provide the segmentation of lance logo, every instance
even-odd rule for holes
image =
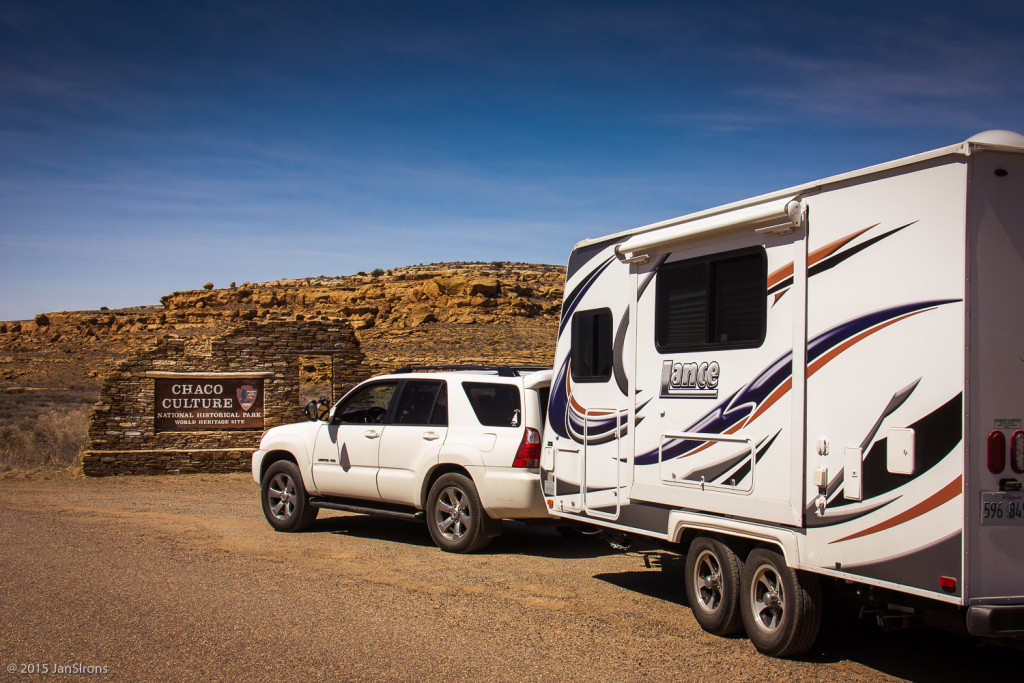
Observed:
[[[718,362],[684,363],[664,360],[661,379],[661,398],[717,398],[720,367]]]
[[[243,385],[237,388],[236,393],[239,403],[243,410],[244,411],[248,411],[256,402],[258,394],[258,390],[254,387],[250,385]]]

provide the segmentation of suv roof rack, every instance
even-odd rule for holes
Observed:
[[[521,376],[526,373],[551,369],[545,366],[523,366],[501,365],[496,366],[480,365],[462,365],[452,364],[450,365],[409,365],[396,370],[392,374],[398,374],[428,371],[491,371],[502,377],[514,377]]]

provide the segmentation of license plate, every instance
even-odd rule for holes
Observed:
[[[1017,525],[1024,526],[1024,491],[1019,492],[982,492],[981,505],[981,525]]]

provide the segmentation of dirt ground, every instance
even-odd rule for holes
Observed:
[[[324,681],[545,680],[555,681],[734,680],[839,681],[1003,681],[1019,672],[1021,651],[976,643],[929,628],[885,633],[845,612],[826,615],[825,629],[808,657],[794,662],[761,657],[744,638],[724,639],[702,633],[684,605],[680,558],[657,550],[616,551],[594,540],[567,541],[550,529],[505,523],[505,533],[480,555],[456,556],[435,549],[423,525],[325,512],[309,533],[277,534],[262,519],[256,486],[247,474],[85,479],[64,475],[0,478],[0,666],[8,680],[62,677],[85,680]]]

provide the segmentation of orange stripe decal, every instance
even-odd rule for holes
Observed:
[[[808,257],[808,265],[811,266],[827,257],[851,241],[865,232],[877,226],[878,223],[875,224],[832,242],[811,252]]]
[[[771,406],[789,392],[792,386],[792,377],[790,377],[764,401],[750,417],[746,422],[749,423],[755,420]]]
[[[792,262],[775,271],[768,276],[767,283],[767,287],[770,288],[785,279],[793,275],[794,265]]]
[[[810,253],[808,257],[808,266],[812,266],[837,251],[851,241],[867,231],[880,224],[877,223],[868,227],[855,232],[817,249]],[[794,274],[794,264],[790,263],[769,274],[767,281],[767,287],[770,288]]]
[[[842,538],[828,542],[832,544],[858,538],[880,532],[904,523],[921,516],[937,508],[943,504],[957,497],[962,492],[962,474],[949,484],[925,500],[909,509],[887,520],[869,528]]]
[[[705,440],[705,444],[687,453],[677,456],[679,459],[695,455],[713,446],[718,442],[710,440]],[[740,421],[722,432],[722,434],[726,434],[730,435],[735,433],[749,422],[749,419]],[[692,439],[696,441],[701,439]]]

